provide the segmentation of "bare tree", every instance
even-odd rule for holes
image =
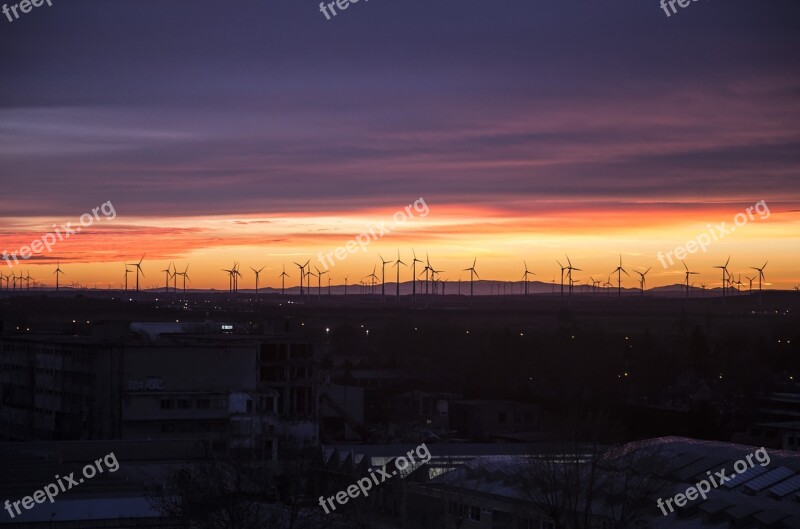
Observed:
[[[151,497],[151,504],[165,515],[183,520],[185,526],[200,529],[259,529],[265,527],[275,527],[282,515],[271,500],[276,496],[271,476],[262,466],[227,460],[195,463],[179,470],[168,477],[160,493]]]

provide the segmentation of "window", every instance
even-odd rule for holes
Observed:
[[[160,401],[160,405],[161,409],[174,409],[175,405],[175,401],[172,399],[163,399]]]
[[[179,399],[178,402],[178,409],[183,409],[183,410],[191,408],[191,404],[189,400],[185,399]]]
[[[197,402],[197,409],[210,409],[210,399],[198,399]]]
[[[225,409],[229,406],[228,405],[227,399],[215,399],[215,409]]]
[[[480,521],[480,515],[481,511],[479,507],[470,507],[469,510],[469,520],[476,521]]]

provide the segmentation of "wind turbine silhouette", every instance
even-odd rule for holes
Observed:
[[[299,268],[300,274],[300,295],[302,298],[304,291],[303,292],[304,287],[305,267],[309,264],[310,260],[310,259],[304,264],[300,264],[296,262],[293,263]]]
[[[310,282],[310,278],[313,277],[317,277],[317,274],[314,274],[310,269],[310,265],[306,274],[307,285],[306,292],[306,296],[310,296],[311,291]]]
[[[188,276],[188,272],[189,264],[187,264],[185,270],[182,272],[177,272],[177,270],[175,270],[174,275],[177,276],[179,275],[183,277],[183,294],[185,297],[186,291],[186,284],[187,278],[190,282],[191,281],[189,277]]]
[[[627,272],[622,266],[621,254],[620,253],[619,265],[612,273],[612,275],[615,271],[618,275],[618,297],[622,298],[621,297],[621,273],[625,273],[628,277],[629,275]]]
[[[752,284],[755,279],[755,277],[744,276],[746,277],[746,278],[749,282],[749,292],[752,292]]]
[[[251,270],[255,273],[255,293],[256,301],[258,301],[259,281],[259,277],[261,272],[265,267],[262,266],[261,268],[257,270],[250,266]]]
[[[463,271],[470,271],[470,296],[472,297],[474,294],[473,285],[474,281],[474,277],[480,278],[475,268],[477,259],[475,256],[472,267],[462,270]]]
[[[239,266],[240,266],[238,262],[234,263],[233,271],[234,279],[233,277],[234,293],[238,293],[238,282],[239,278],[244,276],[239,272]]]
[[[174,262],[171,263],[173,270],[172,276],[173,278],[173,292],[177,294],[177,277],[179,274],[177,273],[177,269],[174,263]]]
[[[136,291],[138,294],[139,290],[139,275],[140,273],[142,277],[146,277],[145,276],[141,267],[141,262],[142,264],[144,257],[144,253],[143,255],[139,262],[127,265],[125,266],[134,266],[135,268],[136,280]]]
[[[221,271],[225,271],[229,276],[229,293],[233,293],[233,288],[234,270],[232,269],[221,269]]]
[[[281,292],[283,296],[285,293],[285,279],[286,277],[290,277],[285,271],[285,265],[283,265],[283,270],[279,277],[281,278],[282,282],[282,287]]]
[[[690,275],[697,275],[700,273],[690,271],[685,263],[685,261],[681,260],[682,263],[685,269],[686,292],[686,296],[688,300],[689,297],[690,287],[689,281],[690,277]]]
[[[385,300],[385,265],[391,263],[391,261],[387,261],[378,253],[382,266],[382,274],[381,283],[382,287],[381,292],[381,301],[384,302]]]
[[[318,299],[322,300],[321,299],[321,281],[322,275],[329,273],[328,271],[321,271],[315,266],[316,271],[317,269],[318,287]]]
[[[768,264],[767,260],[761,268],[757,267],[749,267],[754,270],[758,271],[758,282],[759,284],[758,289],[760,293],[762,289],[762,279],[765,280],[764,270]],[[751,290],[752,288],[752,283],[751,285]]]
[[[563,285],[564,277],[564,271],[568,268],[563,266],[560,262],[560,261],[556,260],[556,261],[559,266],[561,270],[560,289],[560,295],[563,299],[564,291],[564,283]]]
[[[643,295],[646,284],[646,277],[645,277],[652,267],[649,267],[644,273],[634,270],[634,272],[640,275],[640,285],[641,295]]]
[[[722,270],[722,279],[723,299],[725,298],[726,292],[726,280],[729,274],[727,267],[730,261],[730,255],[724,265],[715,266],[712,268],[717,268]]]
[[[535,273],[528,270],[526,261],[522,261],[524,262],[524,272],[522,278],[524,282],[524,295],[528,295],[529,293],[528,278],[529,275],[536,275]]]
[[[371,285],[370,294],[374,294],[375,292],[375,286],[376,280],[377,282],[379,278],[377,277],[376,272],[377,265],[375,265],[373,269],[373,273],[365,277],[372,280],[371,281]]]
[[[441,284],[441,280],[437,280],[436,278],[437,274],[440,274],[446,272],[443,270],[435,270],[431,265],[431,273],[432,291],[432,295],[436,295],[438,290],[437,281]]]
[[[57,267],[54,273],[56,276],[56,292],[59,292],[60,285],[59,284],[59,275],[63,275],[64,273],[60,268],[60,261],[57,262]]]
[[[426,265],[423,271],[425,274],[425,294],[428,295],[429,293],[429,278],[428,280],[430,270],[432,269],[429,260],[428,252],[426,250],[426,261],[425,263]]]
[[[568,262],[568,266],[566,268],[568,272],[569,291],[570,297],[573,292],[573,283],[574,285],[572,274],[573,271],[583,271],[579,269],[572,266],[571,261],[567,255],[566,257]]]
[[[169,293],[169,279],[172,275],[171,270],[172,266],[174,266],[174,262],[169,264],[167,269],[162,270],[162,272],[165,272],[165,293]]]
[[[398,249],[397,254],[397,259],[392,266],[396,268],[396,294],[397,302],[400,303],[400,266],[407,266],[400,258],[400,254]]]
[[[412,247],[412,253],[413,257],[412,264],[412,304],[415,304],[416,298],[416,283],[417,279],[416,270],[416,263],[419,262],[421,263],[424,262],[416,258],[415,252]]]

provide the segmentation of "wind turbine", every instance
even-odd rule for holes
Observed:
[[[285,279],[286,277],[290,277],[285,271],[285,265],[283,265],[283,270],[279,277],[281,277],[282,283],[282,287],[281,292],[283,296],[285,293]]]
[[[473,288],[474,276],[480,278],[475,268],[477,259],[475,256],[472,267],[462,270],[463,271],[470,271],[470,296],[472,297],[474,293]]]
[[[749,282],[749,292],[752,292],[752,284],[755,279],[755,277],[744,276],[746,277],[746,278]]]
[[[396,268],[396,292],[397,302],[400,303],[400,266],[407,266],[400,258],[400,254],[398,249],[397,254],[397,259],[392,266]]]
[[[528,270],[526,261],[522,261],[524,262],[524,272],[522,278],[524,282],[524,294],[527,296],[529,293],[528,278],[529,275],[536,275],[535,273]]]
[[[412,249],[413,258],[412,263],[412,304],[415,304],[416,296],[416,283],[417,279],[416,270],[416,263],[419,262],[421,263],[424,262],[416,258],[415,251]]]
[[[373,273],[365,277],[371,279],[371,285],[370,294],[374,294],[375,292],[375,284],[378,279],[376,272],[377,265],[375,265],[373,269]]]
[[[321,281],[322,275],[329,273],[328,271],[321,271],[315,266],[316,271],[317,269],[318,287],[318,299],[321,299]]]
[[[171,263],[173,270],[172,276],[173,278],[173,292],[177,294],[177,278],[178,274],[177,273],[177,269],[173,262]]]
[[[56,276],[56,292],[59,292],[60,285],[59,284],[59,275],[63,275],[64,273],[60,268],[60,261],[57,262],[57,267],[54,273]],[[127,271],[127,267],[126,265],[126,269]],[[8,286],[8,281],[7,284]]]
[[[426,253],[426,265],[423,271],[425,274],[425,294],[428,295],[429,291],[429,278],[428,280],[430,270],[432,269],[429,261],[429,257],[427,251]]]
[[[643,273],[635,270],[634,272],[640,275],[640,285],[641,295],[643,295],[646,284],[646,277],[645,277],[652,267],[650,267],[644,272]]]
[[[564,271],[568,268],[563,266],[560,262],[560,261],[556,260],[556,261],[559,266],[561,270],[560,289],[560,294],[563,299],[564,289],[564,283],[563,285],[564,277]]]
[[[712,268],[717,268],[722,270],[722,279],[723,299],[726,294],[726,280],[728,276],[728,271],[727,267],[730,261],[730,255],[724,265],[715,266]]]
[[[298,266],[300,273],[300,296],[304,296],[303,295],[305,272],[305,267],[309,264],[310,260],[310,259],[304,264],[300,264],[296,262],[293,263],[297,266]]]
[[[168,285],[169,280],[172,275],[172,274],[171,270],[174,265],[174,262],[169,265],[167,269],[162,270],[162,272],[165,272],[165,293],[169,293],[169,283]]]
[[[391,261],[388,261],[384,260],[380,254],[378,254],[381,262],[382,264],[382,275],[381,282],[382,286],[381,295],[381,301],[384,302],[385,300],[385,265],[391,263]]]
[[[431,273],[432,291],[433,295],[436,295],[438,290],[437,281],[441,284],[441,280],[437,280],[436,278],[437,274],[440,274],[446,272],[442,270],[435,270],[432,266],[431,268]]]
[[[688,300],[690,290],[690,286],[689,281],[690,275],[696,275],[700,273],[690,271],[685,263],[683,260],[681,261],[685,269],[686,292],[686,296]]]
[[[186,290],[186,284],[187,278],[190,282],[191,281],[188,277],[188,272],[189,264],[187,264],[185,270],[182,272],[177,272],[177,270],[175,270],[174,275],[176,276],[180,275],[183,279],[183,294],[185,298]]]
[[[570,296],[572,295],[573,289],[573,283],[574,285],[572,274],[573,271],[583,271],[580,269],[578,269],[572,266],[571,261],[568,256],[566,256],[568,263],[568,267],[566,267],[566,268],[568,272],[569,292]]]
[[[140,273],[142,277],[146,277],[145,276],[141,267],[141,262],[142,264],[144,257],[144,253],[143,255],[139,262],[127,265],[128,266],[134,266],[135,268],[136,280],[136,291],[138,294],[139,290],[139,275]]]
[[[233,269],[233,273],[234,277],[233,276],[234,293],[238,293],[238,279],[243,276],[239,271],[239,263],[235,262]]]
[[[765,281],[764,269],[766,268],[768,262],[767,260],[761,268],[757,267],[749,267],[754,270],[758,271],[758,282],[759,284],[758,289],[760,293],[762,289],[762,279]],[[752,288],[752,283],[751,285],[751,290]]]
[[[250,266],[251,270],[255,273],[255,293],[256,301],[258,301],[259,279],[259,278],[261,271],[263,271],[264,267],[262,266],[261,268],[257,270],[251,267]]]
[[[221,271],[228,273],[229,277],[229,293],[233,293],[233,288],[234,270],[232,269],[221,269]]]
[[[310,282],[310,278],[313,277],[317,277],[317,274],[314,274],[310,269],[310,265],[309,268],[307,272],[306,273],[307,286],[306,291],[306,296],[310,296],[311,291]]]
[[[629,275],[627,272],[622,266],[621,254],[620,253],[619,265],[612,273],[616,272],[618,275],[618,297],[622,298],[621,297],[621,273],[625,273],[628,277]]]
[[[344,278],[344,293],[345,297],[347,294],[348,278],[346,275]]]

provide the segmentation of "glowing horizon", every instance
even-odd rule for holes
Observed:
[[[679,261],[664,269],[657,258],[724,221],[733,227],[733,216],[745,209],[744,203],[704,204],[702,210],[685,204],[631,205],[614,207],[557,202],[532,203],[534,214],[524,214],[520,207],[502,209],[465,205],[439,205],[428,202],[428,216],[418,215],[389,231],[396,210],[373,208],[350,213],[332,212],[325,214],[293,213],[204,217],[126,218],[120,210],[115,220],[101,220],[80,233],[54,244],[52,253],[40,255],[11,268],[2,260],[2,275],[27,273],[46,285],[56,284],[52,272],[59,261],[65,273],[61,280],[64,285],[77,282],[89,287],[120,287],[124,280],[123,263],[136,262],[145,254],[143,288],[158,288],[164,286],[163,270],[173,261],[180,272],[189,264],[190,288],[227,290],[228,278],[222,270],[237,260],[244,275],[239,287],[243,289],[254,288],[255,278],[250,268],[264,268],[259,286],[279,288],[282,265],[291,276],[286,286],[296,286],[298,281],[295,261],[311,260],[311,265],[326,270],[320,258],[382,221],[388,231],[351,254],[329,266],[332,284],[342,284],[345,275],[356,281],[370,274],[380,254],[392,262],[400,249],[402,259],[409,264],[413,248],[422,259],[427,252],[436,270],[444,270],[440,277],[452,281],[469,277],[465,271],[476,256],[481,280],[520,281],[524,259],[537,275],[530,280],[548,283],[561,275],[556,261],[568,254],[576,268],[575,279],[606,279],[617,264],[619,253],[631,277],[623,277],[623,286],[637,286],[634,271],[653,267],[648,276],[648,288],[683,283],[683,268]],[[732,254],[730,272],[747,284],[746,277],[757,273],[749,268],[769,260],[764,288],[790,289],[800,281],[800,272],[795,267],[800,246],[800,214],[794,203],[774,202],[763,219],[757,215],[737,230],[710,244],[706,254],[700,250],[685,257],[697,286],[719,287],[722,279],[714,268]],[[0,235],[0,248],[10,253],[40,237],[53,225],[65,221],[37,218],[15,221],[14,233]],[[410,281],[412,272],[403,267],[400,281]],[[386,279],[394,282],[394,270]]]

